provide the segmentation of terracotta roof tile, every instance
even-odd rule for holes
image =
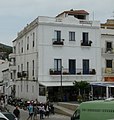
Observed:
[[[63,14],[66,13],[67,14],[74,15],[78,15],[82,14],[85,15],[89,15],[89,13],[87,11],[83,10],[72,10],[68,11],[65,11],[57,15],[56,17],[58,17]]]

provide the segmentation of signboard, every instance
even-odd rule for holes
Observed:
[[[114,82],[114,77],[104,77],[104,81],[107,82]]]

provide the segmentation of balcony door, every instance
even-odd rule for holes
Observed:
[[[112,47],[112,42],[106,42],[106,49],[107,51],[111,51]]]
[[[69,62],[69,73],[71,74],[75,74],[76,72],[76,60],[74,59],[70,59]]]
[[[83,62],[83,74],[89,74],[89,60],[88,59],[84,59]]]
[[[60,42],[61,40],[61,31],[57,31],[56,29],[55,34],[55,39]]]
[[[112,68],[112,60],[106,60],[106,68]]]
[[[88,33],[87,32],[83,32],[82,35],[83,44],[84,43],[88,43]]]
[[[62,62],[62,60],[60,59],[54,59],[54,71],[59,72],[61,72]]]

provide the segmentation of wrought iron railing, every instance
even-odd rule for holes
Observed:
[[[52,44],[55,45],[64,45],[64,39],[52,39]]]
[[[91,69],[87,70],[81,69],[80,68],[74,69],[62,68],[62,74],[65,75],[95,75],[96,74],[96,70],[95,69]],[[52,75],[60,75],[61,74],[61,70],[59,68],[59,70],[52,68],[50,69],[49,70],[49,74]]]

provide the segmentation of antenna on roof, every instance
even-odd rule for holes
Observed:
[[[112,15],[111,17],[114,18],[114,12],[113,10]]]
[[[94,10],[93,12],[93,22],[94,20]]]
[[[112,16],[114,19],[114,10],[113,12],[113,16]]]

